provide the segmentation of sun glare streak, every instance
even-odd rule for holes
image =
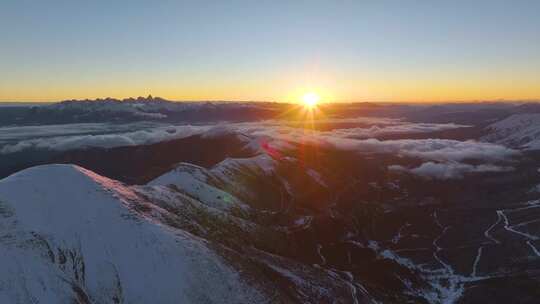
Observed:
[[[310,92],[303,95],[302,100],[305,106],[309,108],[312,108],[316,106],[320,100],[320,96],[317,94],[313,92]]]
[[[308,92],[302,95],[302,100],[303,108],[301,116],[304,123],[304,132],[313,132],[316,128],[316,121],[321,111],[318,106],[319,102],[320,102],[321,98],[317,93],[313,92]]]
[[[319,94],[312,91],[305,90],[303,94],[299,94],[294,98],[295,102],[291,103],[290,107],[277,116],[283,120],[285,124],[289,124],[301,127],[306,134],[317,130],[318,120],[324,119],[325,115],[322,110],[321,103],[323,98]]]

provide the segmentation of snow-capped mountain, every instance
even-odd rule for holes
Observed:
[[[3,262],[0,271],[1,290],[0,297],[3,303],[29,303],[37,301],[41,303],[202,303],[264,302],[262,293],[242,279],[238,272],[213,250],[207,242],[184,231],[166,224],[167,211],[147,201],[135,191],[116,182],[79,167],[68,165],[48,165],[25,170],[2,180],[0,184],[2,238],[0,248]]]
[[[504,144],[513,147],[534,150],[540,149],[540,113],[532,113],[530,114],[515,114],[494,123],[486,127],[487,133],[482,139],[486,141]]]
[[[213,186],[205,184],[199,168],[191,166],[190,174],[182,174],[175,170],[178,181],[173,187],[158,184],[168,184],[165,177],[159,178],[148,186],[127,186],[74,165],[46,165],[22,171],[0,181],[0,191],[2,236],[0,250],[5,261],[0,268],[0,298],[7,303],[39,301],[45,303],[273,303],[297,301],[299,296],[326,302],[335,299],[343,303],[351,302],[352,284],[347,277],[328,277],[324,270],[317,268],[306,268],[292,260],[248,247],[239,252],[236,243],[261,243],[265,237],[277,238],[277,234],[249,220],[250,208],[237,199]],[[297,294],[292,295],[281,285],[283,281],[273,281],[263,273],[269,271],[297,286]],[[220,242],[229,244],[225,246],[216,240],[216,236],[227,237]]]

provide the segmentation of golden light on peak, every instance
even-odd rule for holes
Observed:
[[[307,92],[309,93],[305,93],[302,97],[302,100],[304,105],[309,108],[312,108],[316,106],[320,100],[320,96],[317,94],[313,92]]]

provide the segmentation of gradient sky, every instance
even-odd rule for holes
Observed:
[[[360,1],[124,1],[116,0],[70,1],[0,0],[0,101],[54,101],[73,98],[124,97],[152,94],[174,100],[259,100],[294,101],[304,92],[314,90],[328,101],[431,101],[540,99],[540,1]]]

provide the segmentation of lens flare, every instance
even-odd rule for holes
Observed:
[[[305,106],[309,108],[312,108],[316,106],[320,100],[320,96],[317,94],[313,92],[310,92],[303,95],[302,100]]]

